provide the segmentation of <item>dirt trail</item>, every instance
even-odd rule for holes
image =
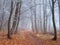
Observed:
[[[31,43],[34,45],[43,45],[41,40],[39,39],[37,39],[39,38],[35,36],[30,32],[25,32],[26,40],[27,41],[28,39],[30,44]]]
[[[9,40],[6,38],[7,39],[3,39],[1,40],[0,38],[0,45],[42,45],[42,41],[36,37],[34,36],[33,35],[31,32],[27,31],[24,31],[19,34],[13,35],[11,40]]]

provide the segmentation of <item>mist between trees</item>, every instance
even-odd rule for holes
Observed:
[[[7,30],[8,32],[8,38],[10,38],[10,35],[14,33],[17,33],[19,29],[20,30],[27,30],[36,31],[37,33],[41,32],[46,33],[51,33],[55,34],[54,37],[55,35],[54,39],[56,36],[56,32],[59,32],[60,31],[59,26],[60,28],[60,12],[59,14],[60,10],[60,0],[27,0],[29,1],[25,0],[0,0],[0,30]]]

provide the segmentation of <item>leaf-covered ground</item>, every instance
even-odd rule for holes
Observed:
[[[59,37],[57,41],[52,41],[51,38],[54,37],[48,34],[36,34],[29,31],[22,31],[16,34],[11,36],[12,38],[11,40],[8,39],[6,35],[3,35],[3,33],[2,32],[0,32],[0,45],[60,45],[60,38]],[[5,33],[6,34],[6,33]],[[3,36],[2,36],[3,35]]]

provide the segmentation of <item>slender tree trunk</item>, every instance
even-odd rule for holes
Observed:
[[[55,4],[54,0],[52,0],[52,18],[54,30],[54,36],[53,40],[57,40],[57,36],[56,27],[55,22],[54,11],[54,4]]]
[[[19,12],[18,19],[18,20],[15,33],[17,33],[18,28],[20,19],[20,17],[21,13],[20,15],[21,10],[22,0],[20,0]]]
[[[0,26],[0,30],[2,30],[3,26],[4,16],[4,6],[3,8],[2,12],[3,10],[2,17],[2,18]],[[3,3],[3,7],[5,2],[5,0]]]
[[[31,7],[30,5],[31,9],[31,28],[34,33],[34,31],[33,20],[33,11],[32,4],[32,0],[31,1]]]
[[[60,0],[58,0],[58,4],[59,10],[59,32],[60,30]]]
[[[17,2],[16,7],[15,14],[12,27],[11,32],[12,35],[15,31],[17,22],[18,17],[17,19],[18,15],[18,12],[19,2]]]
[[[3,24],[4,18],[4,7],[3,9],[2,20],[1,21],[0,30],[4,29],[3,28]]]
[[[32,9],[31,10],[31,22],[32,28],[31,26],[33,33],[34,31],[33,24],[33,20]]]
[[[36,17],[36,2],[34,0],[35,8],[34,12],[35,24],[35,28],[37,34],[38,32],[37,28]]]
[[[10,28],[10,24],[11,18],[13,11],[13,1],[11,0],[11,8],[10,15],[8,21],[8,38],[10,39],[11,38],[10,33],[11,32]]]
[[[47,31],[46,30],[46,5],[44,0],[43,1],[43,15],[44,13],[43,18],[44,21],[43,22],[44,31],[44,35]]]
[[[41,16],[42,13],[41,12],[42,8],[40,4],[40,30],[42,33],[42,14]]]

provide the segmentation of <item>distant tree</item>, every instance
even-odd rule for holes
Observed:
[[[33,33],[34,32],[33,23],[33,18],[31,14],[31,18],[32,28]]]
[[[59,10],[59,31],[60,29],[60,0],[58,0],[58,4]]]
[[[47,0],[46,1],[44,0],[43,1],[43,21],[44,19],[43,23],[44,33],[48,32],[47,31],[47,10],[46,12],[47,7],[46,4],[47,4]]]
[[[46,17],[45,21],[46,25],[45,23],[46,30],[46,34],[47,33],[47,29],[48,19],[47,8],[48,0],[45,1],[46,13]]]
[[[35,29],[37,34],[38,32],[37,28],[36,17],[36,1],[34,1],[35,6],[34,9],[34,16],[35,20],[34,18],[35,24]]]
[[[41,8],[41,4],[40,7],[40,30],[42,33],[42,23],[43,25],[42,20],[42,16],[41,13],[42,15],[41,11],[42,9]]]
[[[1,24],[1,30],[3,28],[4,18],[4,6],[3,9],[2,17]]]
[[[4,17],[4,5],[5,1],[3,1],[3,6],[1,18],[2,18],[0,22],[0,29],[1,31],[3,27]]]
[[[33,11],[32,4],[32,0],[31,1],[31,6],[30,4],[31,10],[31,18],[30,16],[31,20],[31,27],[33,32],[34,32],[33,21]]]

